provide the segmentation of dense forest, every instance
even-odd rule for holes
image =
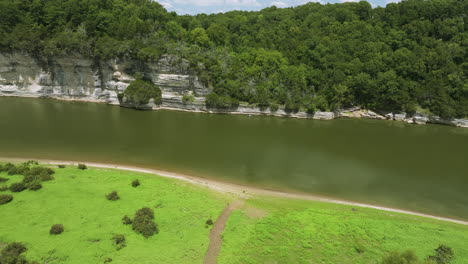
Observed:
[[[213,87],[213,93],[207,97],[207,105],[215,107],[230,107],[242,102],[249,102],[263,108],[277,108],[280,104],[290,111],[334,110],[351,106],[361,106],[375,110],[401,112],[426,112],[446,117],[468,117],[468,45],[467,20],[468,0],[411,0],[389,4],[385,7],[372,8],[368,2],[333,4],[310,3],[292,8],[267,8],[257,12],[236,11],[220,14],[189,16],[180,16],[173,12],[167,12],[159,3],[149,0],[0,0],[0,52],[18,51],[49,57],[78,53],[97,60],[119,57],[136,59],[146,62],[156,61],[164,54],[173,54],[190,61],[191,68],[203,82]]]

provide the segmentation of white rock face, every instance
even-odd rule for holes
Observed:
[[[322,120],[330,120],[335,118],[335,114],[332,112],[324,112],[318,111],[314,113],[313,118],[313,119]]]
[[[143,72],[144,76],[149,78],[161,86],[163,93],[175,93],[182,95],[190,91],[199,97],[208,94],[210,89],[200,84],[197,77],[189,74],[188,62],[174,56],[166,55],[158,62],[143,66],[131,60],[113,60],[96,62],[76,55],[55,59],[51,62],[42,61],[33,58],[26,54],[18,53],[0,53],[0,96],[48,97],[78,100],[104,102],[112,104],[119,104],[117,95],[125,90],[134,79],[132,72]]]
[[[394,120],[399,121],[405,121],[406,117],[406,113],[402,113],[400,114],[394,114]]]
[[[468,128],[468,120],[466,119],[454,119],[452,122],[452,124],[458,127],[461,127]]]
[[[430,119],[426,117],[416,116],[414,117],[413,118],[413,122],[416,124],[426,124],[429,120]]]

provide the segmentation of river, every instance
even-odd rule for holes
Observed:
[[[359,202],[403,209],[466,220],[468,219],[468,129],[437,125],[412,125],[401,122],[359,119],[339,119],[327,121],[257,116],[228,115],[195,113],[162,110],[158,111],[140,111],[101,104],[26,98],[0,97],[0,156],[113,163],[159,169],[270,189],[306,193]]]

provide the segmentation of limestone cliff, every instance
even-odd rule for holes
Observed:
[[[136,72],[141,73],[161,87],[164,97],[181,96],[187,93],[192,93],[197,96],[203,96],[210,92],[209,88],[200,83],[196,75],[191,73],[188,62],[175,56],[165,55],[157,63],[142,63],[138,61],[121,59],[105,61],[96,61],[76,55],[71,55],[67,57],[49,59],[18,53],[2,53],[0,57],[0,94],[6,95],[32,97],[44,97],[103,102],[114,104],[119,104],[117,94],[125,89],[133,79]]]
[[[211,92],[211,88],[202,84],[195,73],[190,70],[189,62],[176,56],[170,55],[164,55],[158,62],[146,63],[129,59],[117,59],[104,61],[90,59],[74,54],[64,57],[49,59],[40,56],[34,57],[28,54],[16,53],[0,53],[0,96],[41,97],[45,97],[69,100],[77,100],[106,103],[119,105],[118,94],[123,92],[134,78],[136,73],[143,74],[145,78],[150,79],[162,89],[162,105],[149,104],[142,109],[157,109],[161,108],[201,112],[232,113],[252,115],[269,115],[329,120],[337,117],[366,118],[394,120],[417,124],[436,123],[464,127],[468,127],[468,119],[444,120],[438,117],[387,113],[381,115],[374,112],[358,108],[339,111],[335,113],[331,112],[318,112],[310,114],[304,112],[290,113],[281,108],[275,111],[258,109],[258,107],[246,104],[242,104],[235,109],[227,110],[206,109],[204,96]],[[182,97],[187,94],[195,95],[193,102],[184,103]],[[123,104],[122,106],[132,106]]]

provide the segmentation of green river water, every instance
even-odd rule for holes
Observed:
[[[324,121],[258,116],[222,115],[168,111],[139,111],[101,104],[25,98],[0,97],[0,156],[83,161],[122,164],[173,171],[197,176],[279,190],[303,192],[335,198],[393,207],[453,218],[468,219],[468,129],[436,125],[417,126],[399,122],[358,119],[342,119]]]

